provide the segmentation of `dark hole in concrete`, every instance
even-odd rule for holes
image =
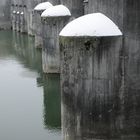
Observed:
[[[88,40],[87,41],[86,40],[84,44],[85,46],[87,51],[89,51],[90,50],[91,42],[92,41]]]

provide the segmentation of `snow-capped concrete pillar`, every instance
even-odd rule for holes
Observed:
[[[16,14],[17,10],[16,12],[17,8],[16,10],[16,5],[12,4],[11,12],[11,16],[12,26],[12,30],[16,30]]]
[[[27,14],[27,7],[23,2],[22,7],[22,9],[20,13],[20,32],[23,33],[27,33],[27,20],[26,22]]]
[[[20,30],[20,12],[21,8],[20,10],[20,5],[17,5],[16,20],[16,31],[19,32]]]
[[[43,50],[42,56],[43,60],[43,71],[46,73],[60,73],[60,59],[59,42],[59,33],[62,29],[69,21],[70,15],[71,15],[69,9],[66,7],[62,5],[56,5],[58,6],[54,6],[44,11],[41,16],[42,16],[43,24]]]
[[[62,107],[62,124],[63,136],[64,140],[68,140],[77,139],[82,140],[83,138],[91,140],[96,139],[113,139],[117,136],[119,137],[120,132],[123,128],[121,123],[122,119],[120,105],[121,107],[121,102],[120,93],[122,89],[121,85],[122,73],[122,68],[121,66],[123,62],[121,58],[122,42],[121,32],[117,26],[109,18],[104,15],[100,13],[95,13],[93,14],[86,15],[74,20],[64,27],[64,28],[60,33],[61,75]]]
[[[42,30],[41,15],[43,11],[53,6],[50,2],[42,2],[44,3],[39,3],[34,9],[34,20],[33,24],[35,31],[34,30],[35,34],[35,47],[38,48],[42,48],[43,44],[42,33],[43,35]]]

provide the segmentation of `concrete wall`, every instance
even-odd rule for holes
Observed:
[[[60,0],[61,2],[61,4],[65,5],[67,8],[68,6],[68,8],[70,11],[72,15],[72,18],[76,18],[82,16],[84,13],[83,4],[83,0]]]
[[[0,29],[10,29],[11,27],[10,21],[11,23],[10,18],[10,12],[11,0],[1,0],[0,3]]]

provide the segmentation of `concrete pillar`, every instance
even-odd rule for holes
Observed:
[[[133,134],[135,133],[139,133],[138,129],[140,128],[140,112],[138,108],[137,110],[137,106],[139,106],[140,98],[139,94],[140,88],[139,84],[138,84],[140,80],[140,70],[139,65],[140,59],[139,54],[140,56],[140,48],[139,50],[140,42],[140,38],[139,40],[140,34],[140,22],[139,18],[140,14],[140,1],[138,0],[106,0],[108,1],[102,0],[87,0],[89,1],[87,11],[88,9],[88,13],[95,12],[101,12],[105,14],[116,22],[124,33],[123,44],[122,55],[121,57],[123,61],[123,70],[122,75],[124,75],[124,83],[122,96],[123,100],[123,111],[124,117],[123,126],[125,130],[125,131],[128,135],[133,132]],[[127,118],[127,120],[124,119]]]
[[[124,61],[124,71],[125,81],[124,86],[125,84],[124,93],[124,110],[125,116],[123,117],[127,118],[124,122],[124,127],[126,131],[127,135],[131,133],[139,135],[140,133],[140,107],[139,109],[140,103],[140,84],[139,86],[140,80],[140,64],[139,66],[140,60],[140,18],[139,20],[140,14],[140,1],[138,0],[130,1],[132,0],[124,0],[124,11],[123,15],[124,15],[123,29],[125,34],[124,39],[124,53],[123,57]]]
[[[121,100],[120,96],[122,75],[121,76],[122,66],[121,66],[123,62],[121,58],[122,42],[122,37],[120,37],[121,33],[114,23],[108,18],[101,14],[97,13],[98,14],[92,14],[81,17],[71,22],[61,31],[60,36],[61,70],[61,81],[62,103],[62,122],[63,140],[81,140],[86,139],[90,140],[99,139],[121,139],[121,132],[123,132],[122,123],[121,104]]]
[[[60,58],[59,37],[59,33],[65,25],[69,22],[70,14],[69,10],[64,6],[62,5],[57,5],[59,6],[54,6],[51,8],[50,8],[42,13],[43,29],[44,33],[43,34],[43,47],[42,51],[43,51],[42,55],[43,63],[43,71],[46,73],[60,73]],[[59,14],[59,7],[63,11],[63,15]],[[57,14],[59,15],[54,15],[53,16],[53,12]],[[45,15],[45,13],[47,14],[49,15]]]
[[[20,32],[23,33],[27,33],[27,20],[26,22],[27,14],[27,8],[25,4],[23,2],[22,4],[22,9],[20,13]]]
[[[17,5],[16,20],[16,31],[19,32],[20,32],[20,14],[21,10],[20,5]]]
[[[34,9],[34,19],[33,24],[35,31],[34,30],[35,36],[35,47],[38,48],[42,48],[43,44],[42,33],[42,29],[41,16],[42,12],[47,9],[53,6],[50,2],[42,2],[44,3],[39,3]]]
[[[35,47],[38,48],[42,48],[43,44],[42,33],[42,28],[41,17],[41,13],[44,11],[37,12],[39,11],[35,11],[35,15],[34,16],[35,20],[34,24],[35,22]]]
[[[12,1],[10,0],[1,0],[0,3],[0,31],[2,29],[3,30],[12,28],[11,27],[11,12],[10,14],[11,10],[10,9]]]
[[[81,16],[85,13],[84,12],[83,0],[60,0],[61,2],[61,4],[65,5],[67,8],[68,6],[68,8],[70,11],[72,16],[70,17],[73,19]]]
[[[11,16],[12,30],[14,30],[15,32],[16,28],[16,5],[14,4],[12,4],[11,11]]]

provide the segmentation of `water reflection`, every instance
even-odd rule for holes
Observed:
[[[0,86],[0,110],[1,114],[0,119],[0,139],[5,140],[26,140],[30,139],[37,140],[43,140],[47,139],[52,140],[61,140],[61,136],[60,101],[60,94],[59,75],[44,75],[42,72],[42,61],[41,63],[42,58],[41,51],[35,49],[34,44],[34,38],[29,37],[26,35],[22,35],[18,33],[9,31],[1,31],[0,34],[0,83],[3,83]]]
[[[50,74],[45,76],[44,77],[44,82],[42,83],[46,84],[44,86],[44,122],[45,126],[49,129],[60,129],[61,123],[61,112],[60,107],[61,109],[60,102],[60,78],[58,74]]]

